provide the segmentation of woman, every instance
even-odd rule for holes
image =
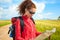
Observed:
[[[20,19],[17,19],[18,20],[14,22],[13,23],[14,19],[15,21],[16,19],[12,18],[12,24],[15,24],[15,38],[14,36],[13,40],[34,40],[34,38],[38,36],[38,35],[42,33],[36,31],[35,25],[32,21],[31,19],[33,15],[34,15],[36,11],[36,7],[34,3],[30,0],[26,0],[22,2],[19,6],[19,11],[18,9],[20,16],[21,14],[24,22],[24,30],[21,34],[21,30]]]

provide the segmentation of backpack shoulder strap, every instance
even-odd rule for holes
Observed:
[[[30,19],[33,21],[34,25],[35,23],[35,22],[33,18]]]
[[[23,32],[24,28],[24,21],[22,17],[23,16],[19,16],[21,28],[21,34]]]
[[[13,17],[17,19],[19,18],[20,20],[21,32],[22,33],[24,29],[24,22],[22,16],[18,16],[20,17]]]

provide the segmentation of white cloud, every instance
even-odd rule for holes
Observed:
[[[0,19],[2,17],[3,9],[4,8],[0,7]]]
[[[43,12],[43,11],[45,8],[45,3],[42,2],[40,3],[33,1],[35,4],[37,8],[37,12],[39,13]]]
[[[11,5],[8,9],[11,13],[18,11],[17,10],[18,5]]]
[[[45,0],[44,2],[38,2],[32,1],[36,4],[37,10],[37,11],[35,15],[32,17],[35,19],[44,19],[51,18],[51,16],[53,13],[52,12],[48,12],[43,14],[43,12],[46,6]],[[50,3],[55,1],[52,1],[49,0],[47,1],[46,2],[50,1]]]
[[[1,15],[0,17],[1,19]]]
[[[19,5],[13,5],[9,7],[7,11],[8,15],[5,17],[12,16],[13,17],[17,15],[18,11],[17,10],[17,6]]]
[[[42,2],[48,4],[52,4],[56,3],[57,0],[33,0],[35,1]]]
[[[50,12],[49,12],[44,14],[47,16],[54,14]]]
[[[46,6],[45,2],[39,2],[33,1],[36,5],[37,9],[36,13],[33,17],[35,18],[33,19],[39,19],[48,18],[48,16],[49,16],[54,13],[49,12],[44,14],[43,15],[43,10],[44,10]],[[2,9],[4,8],[0,7],[0,18],[4,18],[3,17],[8,19],[9,18],[14,17],[12,16],[17,16],[17,12],[18,13],[16,10],[18,5],[17,4],[13,4],[7,9]],[[11,2],[13,0],[0,0],[0,2]]]
[[[2,18],[1,14],[0,13],[0,18]]]
[[[17,10],[17,6],[19,5],[12,5],[7,9],[2,9],[4,8],[0,7],[0,18],[9,19],[12,17],[17,16],[18,11]]]
[[[35,19],[43,19],[43,15],[41,14],[37,14],[37,13],[32,17]]]
[[[6,2],[12,2],[12,0],[0,0],[0,2],[3,2],[1,3]]]
[[[44,14],[42,13],[38,13],[34,14],[33,18],[36,20],[37,18],[37,20],[42,19],[50,19],[48,18],[52,19],[51,18],[53,19],[51,15],[55,13],[49,12],[45,13]]]
[[[52,4],[56,3],[56,0],[44,0],[45,3],[49,3]]]
[[[43,15],[41,14],[45,8],[45,3],[41,2],[40,3],[33,1],[35,4],[37,8],[36,13],[33,17],[35,19],[43,19]]]
[[[45,19],[46,18],[51,18],[52,16],[51,15],[55,13],[49,12],[48,12],[43,15]]]

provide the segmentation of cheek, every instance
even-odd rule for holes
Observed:
[[[31,16],[31,14],[28,15]]]
[[[33,15],[30,14],[27,16],[31,17]]]
[[[32,17],[31,16],[30,12],[29,14],[27,14],[28,17]]]
[[[29,15],[32,17],[33,15],[34,14]]]

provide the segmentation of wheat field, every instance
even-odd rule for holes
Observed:
[[[36,20],[35,23],[36,23],[36,27],[39,32],[45,32],[46,30],[50,30],[54,28],[56,28],[56,32],[55,33],[51,35],[51,40],[60,40],[60,20]],[[46,40],[47,40],[47,39],[46,38]]]
[[[0,20],[0,27],[10,24],[12,22],[9,20]]]
[[[46,30],[50,30],[54,28],[56,28],[56,32],[55,33],[51,35],[51,40],[60,40],[60,20],[35,20],[37,31],[42,32],[42,33],[46,31]],[[11,23],[11,21],[9,20],[0,20],[0,27]],[[45,39],[45,40],[49,40],[47,39],[49,38]]]

